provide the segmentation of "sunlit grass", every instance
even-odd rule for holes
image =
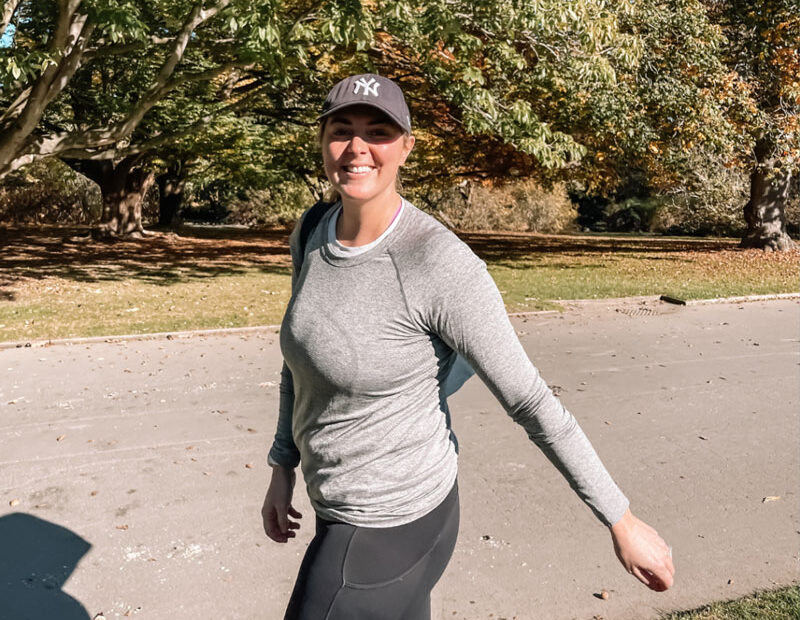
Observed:
[[[489,260],[489,269],[499,287],[510,310],[529,310],[544,307],[546,300],[593,299],[638,296],[655,296],[666,295],[686,300],[694,300],[746,295],[800,292],[800,253],[768,254],[758,251],[723,250],[718,252],[603,253],[558,255],[546,254],[512,260]]]
[[[753,595],[730,601],[713,603],[694,610],[674,613],[662,616],[662,620],[795,620],[800,619],[800,586],[795,585],[771,591],[758,592]]]
[[[279,324],[291,291],[288,268],[286,274],[264,273],[255,267],[236,274],[215,276],[200,280],[176,281],[169,285],[144,283],[134,279],[85,283],[78,283],[52,278],[37,282],[38,286],[24,285],[13,302],[0,302],[0,341],[13,341],[182,331],[187,330],[270,325]]]
[[[290,293],[289,264],[284,236],[276,234],[232,236],[220,239],[177,238],[127,244],[79,246],[60,244],[58,233],[49,236],[29,234],[10,241],[6,256],[0,262],[10,276],[0,280],[0,341],[13,342],[87,336],[102,336],[280,324]],[[769,253],[736,250],[734,240],[697,240],[631,237],[618,238],[488,235],[465,235],[465,239],[485,259],[510,311],[558,309],[557,300],[669,295],[688,300],[756,294],[792,293],[800,291],[800,252]]]

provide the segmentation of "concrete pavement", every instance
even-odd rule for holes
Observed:
[[[439,618],[654,619],[663,610],[682,609],[800,580],[799,560],[800,302],[782,301],[678,307],[661,304],[600,304],[512,319],[528,354],[582,425],[614,477],[629,496],[635,513],[656,528],[674,548],[677,584],[669,593],[653,594],[624,572],[614,555],[608,534],[475,377],[450,401],[460,445],[461,534],[453,559],[434,594]],[[180,620],[280,618],[314,523],[301,483],[295,503],[305,516],[299,538],[283,546],[268,541],[261,530],[259,510],[269,475],[265,462],[276,419],[280,357],[275,330],[177,339],[64,345],[0,350],[0,618],[15,620],[28,617],[79,620],[96,616]],[[606,602],[596,596],[603,588],[611,594]]]

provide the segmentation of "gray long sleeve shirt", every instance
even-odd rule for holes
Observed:
[[[291,468],[300,462],[312,506],[321,517],[367,527],[388,527],[408,523],[428,513],[446,497],[457,475],[457,446],[442,384],[459,351],[467,360],[513,420],[520,424],[602,522],[609,526],[622,518],[629,502],[611,478],[572,415],[557,400],[526,355],[509,320],[497,287],[480,259],[460,239],[433,218],[406,202],[393,230],[375,246],[356,256],[346,254],[326,237],[332,208],[309,237],[304,257],[298,257],[299,223],[289,239],[294,264],[303,263],[300,272],[293,275],[293,292],[279,333],[284,362],[281,379],[278,427],[269,460]]]

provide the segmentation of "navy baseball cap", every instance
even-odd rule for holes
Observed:
[[[320,121],[347,107],[355,105],[366,105],[382,111],[407,133],[411,133],[411,125],[410,114],[403,94],[399,86],[387,78],[374,74],[362,74],[346,78],[337,83],[328,94],[322,108],[322,112],[317,120]]]

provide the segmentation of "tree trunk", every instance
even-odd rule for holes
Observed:
[[[747,230],[740,244],[741,248],[756,248],[768,251],[782,251],[792,249],[796,245],[787,234],[785,208],[791,184],[791,173],[785,168],[775,166],[766,156],[768,149],[762,142],[756,146],[757,165],[750,177],[750,199],[744,208],[744,217],[747,224]]]
[[[136,165],[142,156],[128,156],[117,163],[107,160],[96,161],[86,160],[68,160],[68,165],[97,183],[100,188],[102,196],[102,210],[101,221],[98,228],[92,231],[92,237],[102,239],[124,237],[140,238],[146,235],[142,221],[142,204],[145,196],[155,179],[154,173]]]
[[[167,171],[155,178],[159,188],[159,226],[174,229],[180,225],[180,218],[179,213],[184,197],[183,192],[185,185],[187,172],[185,162],[179,161],[171,164]]]

